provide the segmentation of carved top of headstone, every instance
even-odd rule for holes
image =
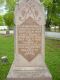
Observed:
[[[21,0],[21,3],[20,1],[16,7],[15,12],[15,23],[16,25],[20,25],[22,23],[27,19],[29,18],[27,17],[32,17],[37,23],[41,25],[45,25],[45,18],[44,9],[41,3],[38,3],[39,0]]]

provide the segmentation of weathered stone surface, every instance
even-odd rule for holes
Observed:
[[[18,37],[17,35],[18,41],[18,53],[20,54],[29,61],[30,61],[36,57],[37,55],[41,53],[41,48],[42,36],[41,31],[42,33],[42,29],[39,24],[37,24],[30,16],[23,24],[19,25],[19,27],[17,29]]]
[[[49,72],[49,71],[46,66],[36,67],[20,67],[18,68],[14,66],[16,65],[13,64],[10,71],[8,76],[7,77],[8,80],[52,80],[52,78]]]
[[[51,80],[52,78],[45,64],[45,33],[44,35],[45,29],[45,18],[43,5],[38,1],[40,0],[22,0],[21,2],[19,1],[20,2],[16,5],[15,14],[15,22],[16,26],[15,29],[15,38],[14,36],[15,40],[14,38],[15,44],[15,58],[13,64],[7,77],[8,80]]]

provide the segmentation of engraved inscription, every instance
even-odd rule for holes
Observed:
[[[18,26],[17,30],[18,36],[17,35],[18,41],[18,53],[22,55],[24,57],[29,61],[30,61],[36,57],[40,52],[41,54],[41,37],[42,37],[41,33],[42,35],[41,30],[41,26],[40,26],[35,22],[34,22],[32,18],[28,18],[24,23]],[[26,24],[26,22],[27,22],[27,23]]]

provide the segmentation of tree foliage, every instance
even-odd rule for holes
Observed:
[[[3,16],[0,16],[0,26],[4,25],[3,24]]]
[[[47,18],[46,23],[46,27],[49,27],[50,25],[51,24],[56,25],[60,25],[60,0],[43,0],[43,2],[47,11]]]
[[[53,0],[42,0],[46,8],[51,7],[52,7]]]
[[[4,22],[5,20],[5,25],[6,25],[10,28],[12,28],[14,25],[14,12],[16,1],[17,0],[0,0],[0,6],[5,4],[4,3],[5,1],[6,3],[6,5],[5,5],[7,10],[9,11],[3,16]],[[4,25],[2,23],[2,19],[0,22],[1,25]]]
[[[52,13],[51,19],[53,24],[60,26],[60,0],[53,0],[53,5],[52,10],[51,14]]]
[[[13,12],[9,12],[5,14],[4,17],[5,24],[9,27],[9,29],[14,26],[14,16]]]
[[[6,6],[9,11],[14,11],[16,3],[16,0],[6,0]]]
[[[0,6],[2,6],[4,2],[4,0],[0,0]]]

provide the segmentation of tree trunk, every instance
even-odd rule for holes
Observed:
[[[48,6],[47,12],[47,16],[46,25],[46,29],[50,30],[51,19],[49,17],[49,13],[50,11]]]
[[[59,27],[59,33],[60,31],[60,25]]]

